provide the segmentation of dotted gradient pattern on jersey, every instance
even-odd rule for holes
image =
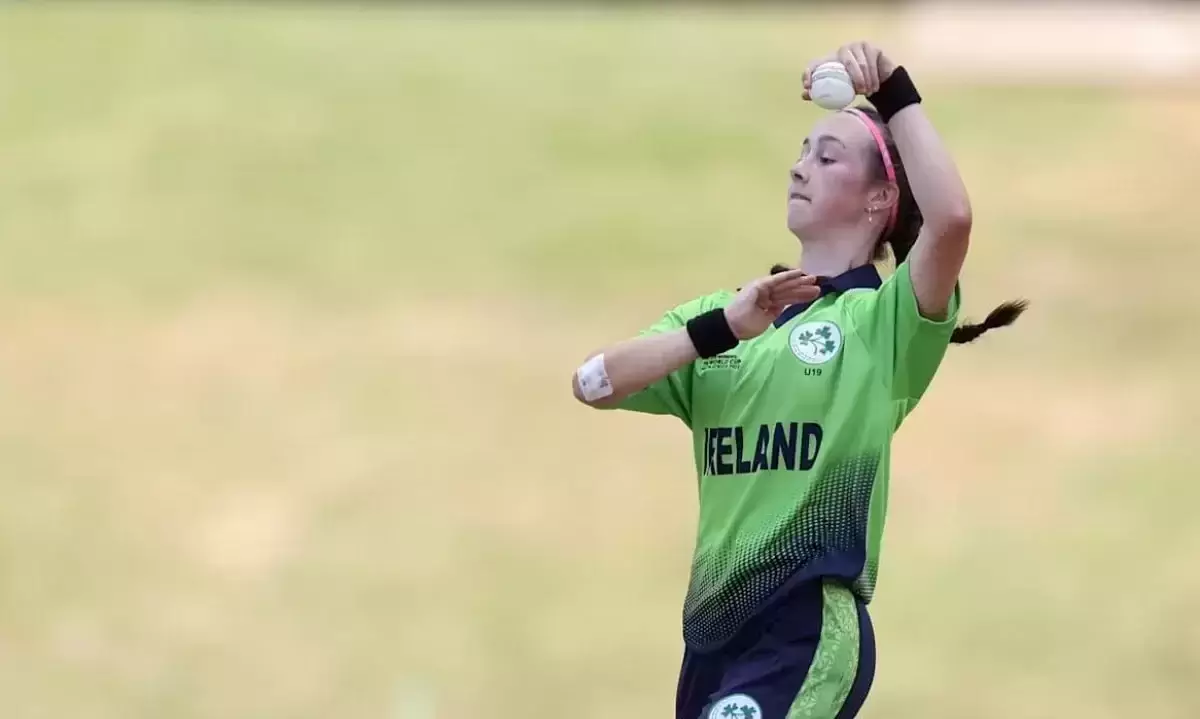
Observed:
[[[822,472],[809,489],[796,512],[783,515],[777,523],[759,536],[738,538],[731,546],[724,546],[694,558],[690,583],[684,605],[684,638],[690,645],[701,647],[727,641],[756,610],[802,568],[814,560],[834,553],[856,553],[865,557],[870,502],[879,462],[878,456],[866,456],[840,463]],[[860,593],[858,583],[869,593],[873,590],[874,568],[867,567],[856,581],[855,592]]]
[[[878,557],[868,554],[867,562],[862,572],[852,585],[852,590],[867,603],[872,601],[876,585],[878,574]]]

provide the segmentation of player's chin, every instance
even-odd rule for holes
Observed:
[[[797,234],[801,234],[812,226],[814,218],[812,214],[811,207],[808,203],[800,201],[791,201],[788,206],[787,217],[787,226],[790,231]]]

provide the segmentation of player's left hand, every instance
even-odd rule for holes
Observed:
[[[831,55],[810,62],[804,73],[804,99],[810,99],[813,71],[824,62],[839,62],[847,69],[857,94],[865,96],[873,94],[879,90],[880,85],[890,77],[896,68],[896,64],[878,48],[868,42],[862,41],[844,45]]]

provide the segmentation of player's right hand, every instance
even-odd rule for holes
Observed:
[[[816,300],[820,293],[816,276],[805,274],[799,270],[792,270],[757,279],[744,286],[724,310],[730,328],[738,339],[743,341],[762,335],[789,305]]]
[[[804,72],[803,79],[803,98],[811,101],[812,80],[813,74],[817,67],[826,62],[838,62],[846,68],[856,93],[864,96],[868,96],[878,92],[882,83],[890,78],[897,66],[882,50],[868,42],[862,41],[843,45],[834,53],[810,62]]]

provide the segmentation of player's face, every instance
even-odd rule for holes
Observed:
[[[788,198],[788,228],[798,235],[817,234],[824,230],[853,227],[864,221],[870,192],[874,184],[873,152],[877,152],[872,136],[859,119],[847,113],[834,113],[818,122],[803,143],[801,154],[792,167]]]

